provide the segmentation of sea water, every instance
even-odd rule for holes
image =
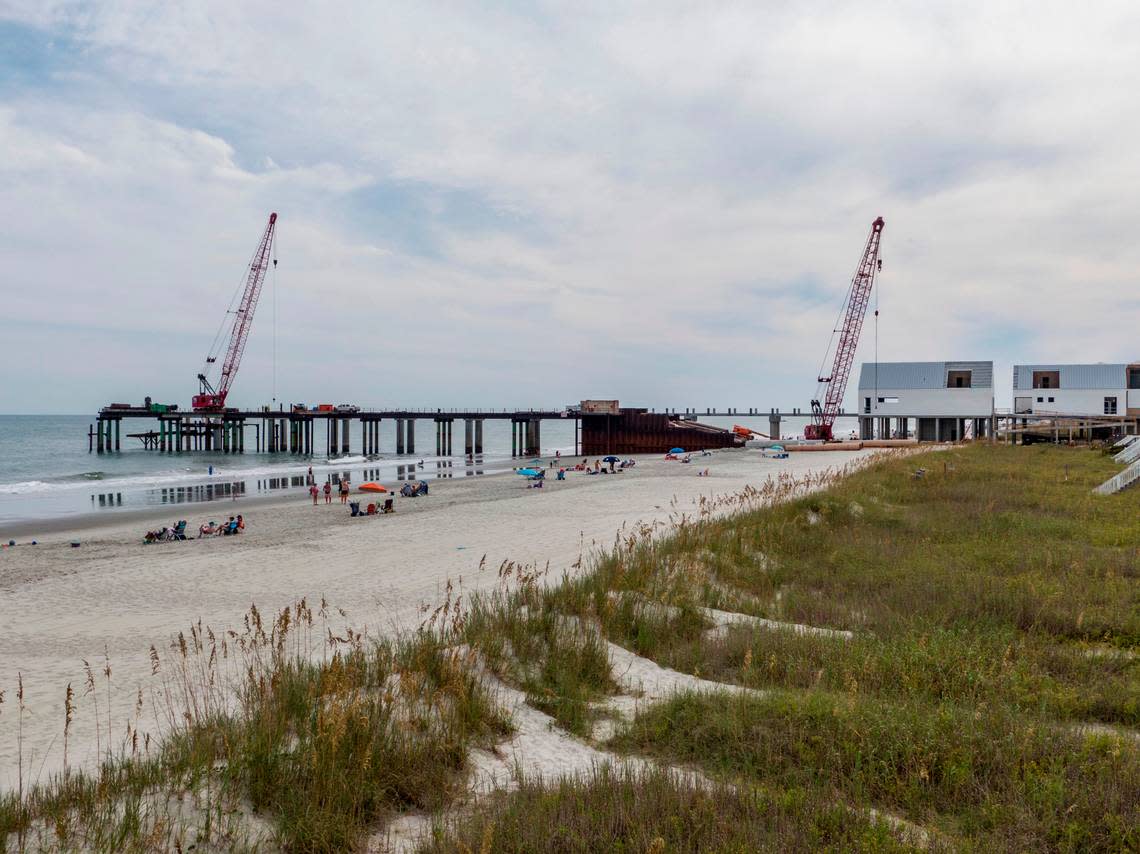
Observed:
[[[231,500],[236,496],[263,496],[292,490],[303,496],[310,466],[318,484],[346,477],[355,485],[372,479],[391,487],[400,481],[474,476],[509,470],[521,462],[511,458],[511,421],[490,419],[484,421],[484,454],[470,461],[463,458],[463,420],[453,422],[453,457],[435,456],[435,425],[430,414],[416,423],[416,453],[397,455],[393,420],[382,422],[380,453],[366,458],[362,454],[361,422],[352,422],[350,454],[330,459],[323,453],[313,455],[201,452],[166,453],[143,449],[141,441],[126,435],[158,429],[158,421],[124,419],[120,434],[121,452],[88,453],[88,415],[0,415],[0,540],[6,524],[187,503]],[[575,424],[573,419],[544,420],[541,425],[542,454],[570,456],[574,450]],[[702,422],[728,428],[737,423],[766,433],[768,426],[767,415],[699,418]],[[802,434],[806,418],[786,418],[781,426],[785,437]],[[837,435],[844,436],[855,427],[853,419],[835,426]],[[318,425],[314,440],[319,445],[323,437]]]

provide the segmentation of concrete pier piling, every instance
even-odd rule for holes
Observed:
[[[452,440],[454,419],[438,417],[435,419],[436,429],[436,452],[437,456],[451,456],[453,452]]]
[[[396,454],[405,454],[405,420],[401,418],[395,419],[396,433]]]

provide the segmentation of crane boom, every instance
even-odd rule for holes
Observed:
[[[818,377],[817,396],[812,401],[812,423],[805,427],[805,438],[831,440],[834,421],[841,409],[876,273],[882,267],[879,258],[880,239],[885,223],[881,216],[874,220],[858,267],[850,285],[839,338],[830,375]]]
[[[192,406],[195,411],[221,411],[225,406],[227,395],[239,367],[249,334],[261,289],[268,269],[277,216],[275,212],[270,214],[267,226],[250,262],[242,298],[236,311],[227,349],[218,384],[216,389],[211,385],[204,371],[198,374],[201,392],[193,397]],[[207,367],[215,362],[214,356],[207,356]]]

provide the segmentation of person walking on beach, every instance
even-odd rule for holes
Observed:
[[[342,505],[347,502],[349,495],[349,484],[347,479],[341,479],[339,483],[339,493]]]
[[[331,482],[327,481],[324,485],[323,490],[325,498],[325,503],[330,505],[331,501]]]
[[[315,483],[311,483],[309,490],[311,496],[313,501],[313,505],[315,506],[318,504],[318,500],[319,490]]]
[[[312,466],[309,465],[307,475],[307,483],[311,484],[315,484],[315,479],[314,481]]]

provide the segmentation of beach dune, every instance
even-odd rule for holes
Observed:
[[[94,697],[83,695],[85,660],[99,673],[110,662],[111,731],[116,739],[135,711],[139,687],[148,695],[156,686],[150,671],[149,647],[165,651],[173,636],[198,620],[218,631],[237,624],[253,603],[266,615],[306,598],[344,610],[352,627],[376,635],[418,625],[423,606],[439,604],[448,579],[469,592],[497,584],[496,568],[505,560],[549,567],[553,578],[571,571],[583,553],[609,546],[622,525],[692,513],[700,499],[733,494],[785,471],[799,476],[842,466],[870,452],[794,455],[788,460],[766,460],[753,451],[723,451],[698,460],[711,476],[697,477],[698,466],[643,458],[626,473],[598,476],[570,473],[565,481],[550,480],[543,489],[528,489],[523,478],[510,474],[435,481],[427,498],[398,499],[396,514],[355,520],[339,502],[314,506],[303,492],[260,504],[179,505],[145,520],[110,520],[96,529],[48,534],[39,545],[7,549],[0,558],[0,585],[6,609],[0,625],[0,687],[8,696],[0,717],[0,785],[14,786],[18,770],[15,696],[18,673],[24,683],[23,762],[25,781],[61,768],[65,691],[70,682],[79,700],[70,736],[70,763],[90,763],[96,754]],[[241,536],[141,545],[143,532],[187,517],[191,535],[206,518],[223,518],[244,512],[248,529]],[[100,675],[99,713],[104,740],[108,725],[105,679]],[[139,728],[157,733],[158,722],[144,712]],[[83,541],[78,549],[68,547],[74,535]]]

